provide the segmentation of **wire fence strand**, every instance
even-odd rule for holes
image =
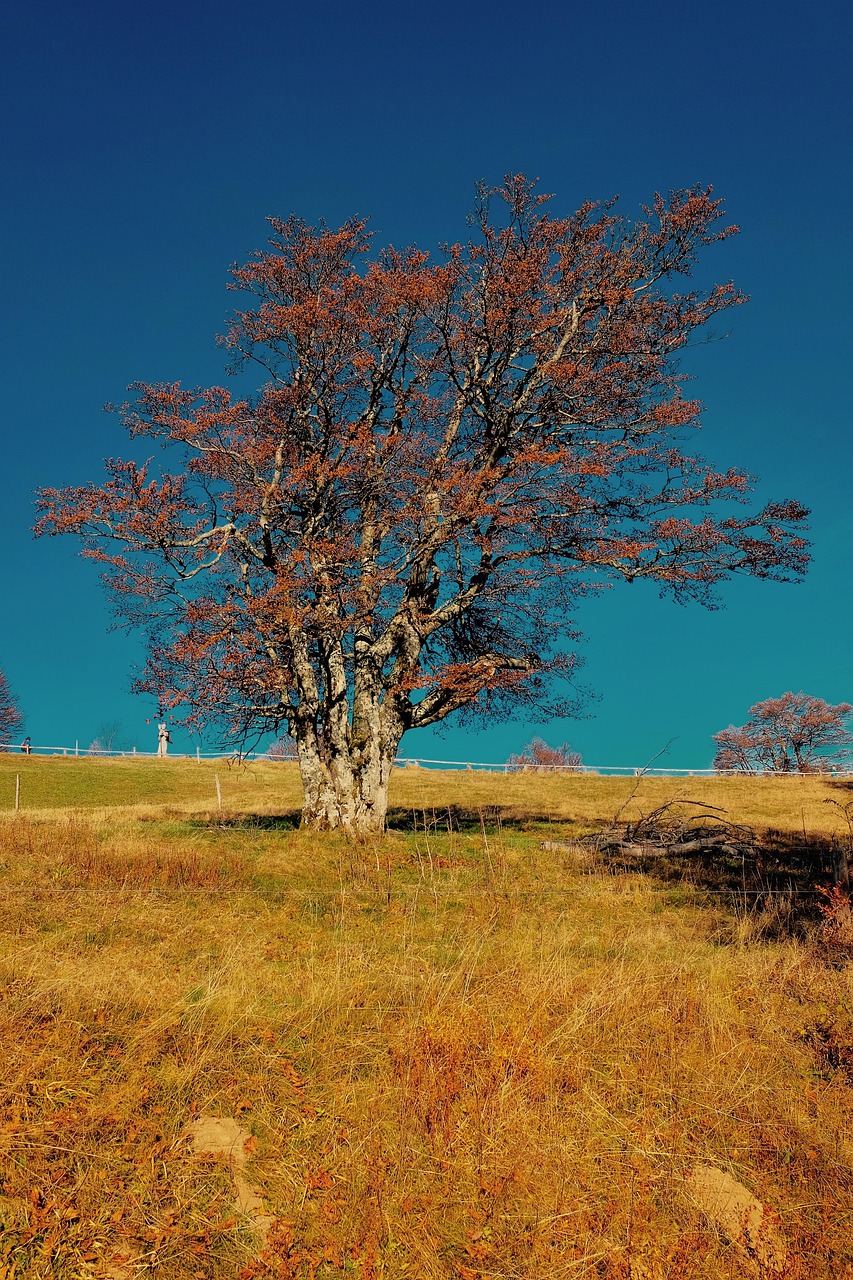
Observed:
[[[734,776],[803,778],[808,777],[853,778],[853,765],[832,765],[823,770],[819,769],[780,772],[771,770],[723,770],[710,767],[681,767],[640,765],[554,764],[495,762],[438,759],[423,757],[396,757],[394,763],[397,768],[422,768],[436,770],[475,771],[499,773],[560,773],[597,776],[718,777]],[[94,747],[37,745],[6,742],[0,744],[0,754],[13,754],[69,758],[107,758],[116,759],[213,761],[248,764],[256,762],[273,763],[296,763],[296,755],[284,756],[268,751],[210,751],[199,748],[190,752],[170,751],[167,756],[155,751]]]

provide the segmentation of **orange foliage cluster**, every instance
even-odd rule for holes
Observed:
[[[582,764],[582,757],[565,742],[558,747],[551,747],[542,739],[535,736],[522,752],[511,755],[506,763],[508,767],[514,770],[542,772],[559,771],[578,771]]]

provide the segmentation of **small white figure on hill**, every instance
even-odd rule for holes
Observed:
[[[166,723],[158,723],[158,749],[157,753],[158,757],[166,757],[169,743],[171,742],[171,736]]]

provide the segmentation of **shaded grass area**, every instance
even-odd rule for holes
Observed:
[[[770,831],[757,834],[757,843],[739,850],[680,851],[677,845],[657,851],[627,852],[621,851],[602,855],[600,860],[612,874],[631,873],[651,876],[660,881],[690,885],[727,901],[732,909],[748,913],[760,906],[791,926],[814,920],[824,899],[824,888],[832,882],[834,856],[840,844],[839,837],[813,836],[789,832]]]
[[[607,808],[562,822],[532,796],[526,814],[515,791],[490,811],[478,788],[449,799],[451,822],[424,804],[382,841],[358,845],[289,828],[281,813],[61,813],[0,821],[0,1276],[30,1280],[157,1276],[170,1280],[362,1277],[491,1280],[495,1277],[707,1280],[760,1274],[753,1261],[706,1220],[688,1194],[686,1178],[698,1161],[730,1172],[780,1217],[792,1277],[853,1277],[853,1142],[853,968],[827,956],[816,928],[796,938],[774,926],[765,901],[748,909],[686,869],[602,864],[571,837],[612,817]],[[194,1157],[185,1126],[202,1114],[234,1116],[253,1134],[246,1171],[276,1222],[265,1245],[253,1220],[235,1211],[233,1180],[225,1161]],[[652,809],[657,787],[635,801]]]

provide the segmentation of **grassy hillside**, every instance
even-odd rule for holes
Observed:
[[[394,777],[394,828],[384,840],[359,845],[294,829],[299,792],[293,767],[261,764],[245,771],[181,762],[0,760],[0,1076],[0,1275],[5,1280],[125,1280],[148,1275],[166,1280],[327,1280],[479,1280],[581,1277],[598,1280],[710,1280],[771,1275],[820,1280],[853,1278],[853,964],[853,934],[840,907],[826,920],[815,898],[768,887],[766,859],[739,899],[724,876],[685,861],[638,870],[575,839],[606,824],[635,787],[634,780],[435,774],[409,769]],[[678,795],[724,806],[733,820],[786,832],[801,850],[844,835],[846,791],[825,781],[642,780],[631,806],[637,816]],[[702,1195],[698,1171],[708,1170],[747,1196],[740,1226]],[[22,774],[23,813],[8,811],[15,773]],[[217,810],[213,774],[219,772],[225,809]]]
[[[589,830],[609,819],[628,801],[623,817],[635,818],[669,799],[692,799],[720,808],[733,821],[757,828],[831,836],[848,830],[840,808],[853,798],[851,781],[812,776],[780,778],[680,778],[646,777],[642,780],[566,774],[458,772],[405,768],[394,772],[391,790],[391,825],[398,824],[413,813],[427,814],[437,821],[453,807],[514,823],[553,822],[572,824],[572,830]],[[217,761],[43,757],[0,754],[0,814],[14,810],[16,774],[21,780],[21,807],[24,812],[72,808],[89,811],[124,809],[160,811],[165,805],[177,813],[207,812],[217,808],[216,779],[218,775],[224,808],[230,812],[297,817],[302,799],[298,773],[295,764],[262,762],[240,765]]]

